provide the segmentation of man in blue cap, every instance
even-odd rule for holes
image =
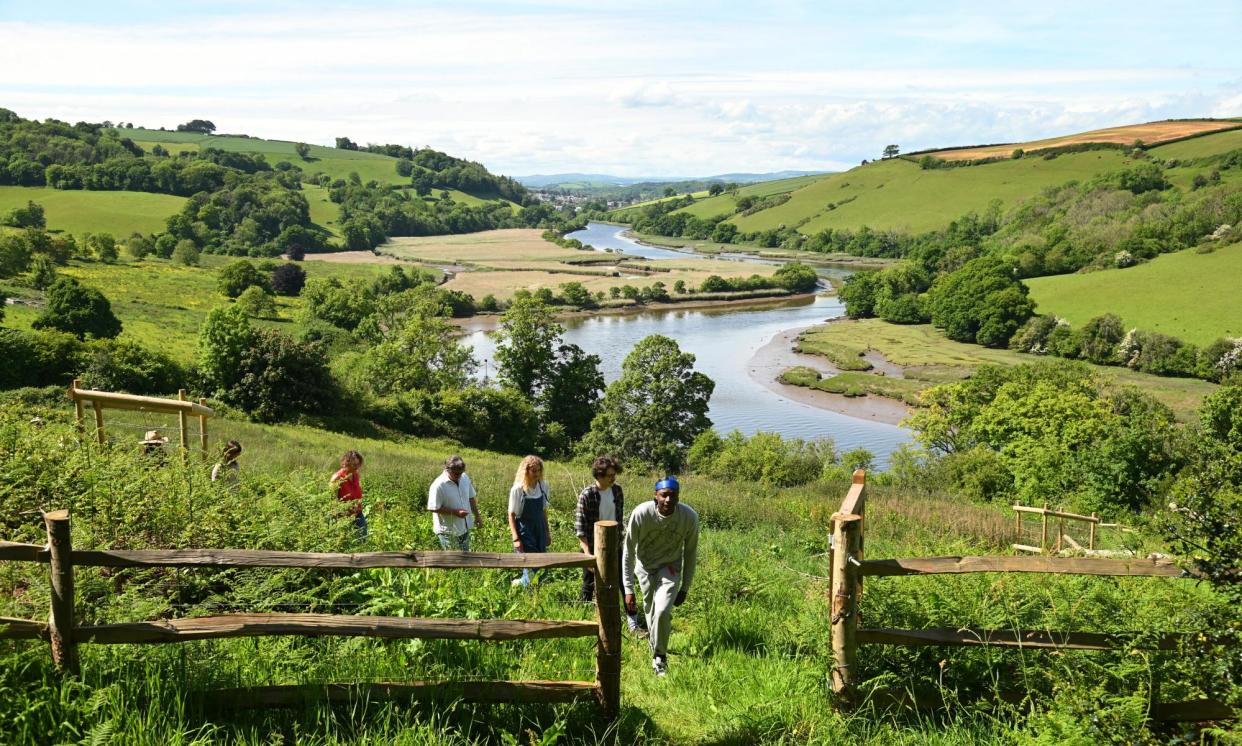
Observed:
[[[622,564],[622,575],[627,613],[637,613],[637,606],[634,591],[634,580],[636,575],[642,593],[650,635],[649,640],[653,655],[653,669],[657,676],[665,676],[667,669],[667,650],[671,629],[672,607],[684,603],[695,574],[699,528],[698,514],[691,508],[679,502],[680,485],[676,478],[670,476],[656,483],[654,500],[637,506],[630,515],[627,526]]]

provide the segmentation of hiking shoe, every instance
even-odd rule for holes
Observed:
[[[667,673],[667,665],[665,657],[657,655],[658,656],[653,657],[652,666],[654,672],[657,677],[664,677]]]
[[[631,618],[628,625],[629,632],[638,639],[649,639],[649,632],[645,625],[634,622]]]

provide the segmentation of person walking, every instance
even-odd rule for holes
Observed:
[[[464,460],[457,454],[446,459],[444,471],[431,483],[428,493],[427,510],[433,514],[433,526],[442,548],[448,550],[470,551],[470,531],[473,526],[482,524],[476,500],[477,493],[469,477],[465,474],[466,466]]]
[[[529,455],[522,460],[516,472],[508,503],[508,522],[513,540],[514,551],[520,553],[546,553],[550,543],[550,533],[547,516],[549,497],[548,485],[544,478],[544,464],[538,456]],[[514,586],[529,587],[531,580],[530,569],[523,569],[521,576],[513,581]],[[538,582],[542,582],[544,574],[541,570],[538,574]]]
[[[211,482],[221,482],[234,491],[238,490],[240,483],[239,475],[240,467],[238,460],[243,448],[238,440],[229,440],[222,451],[221,460],[214,465],[211,472]]]
[[[677,478],[669,476],[656,483],[654,500],[640,505],[630,514],[625,537],[622,567],[625,606],[628,613],[638,612],[633,582],[637,575],[650,632],[649,641],[653,657],[652,666],[657,677],[666,675],[668,645],[671,629],[672,608],[683,604],[693,582],[696,567],[699,532],[699,520],[696,511],[679,501],[680,487]]]
[[[335,490],[337,498],[348,505],[346,514],[352,516],[353,524],[357,527],[361,539],[365,541],[368,536],[368,526],[362,503],[363,495],[359,472],[363,464],[363,455],[355,450],[349,450],[341,458],[341,468],[330,478],[330,488]]]
[[[592,463],[593,483],[582,490],[578,497],[575,512],[575,529],[582,551],[587,554],[594,554],[594,524],[602,520],[615,520],[620,524],[623,534],[625,530],[624,507],[624,492],[615,479],[622,471],[621,463],[609,456],[599,456]],[[592,569],[583,568],[580,600],[584,603],[595,603],[595,577]],[[638,614],[627,609],[627,621],[630,632],[642,637],[646,635],[648,625]]]

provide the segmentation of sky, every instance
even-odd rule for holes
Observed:
[[[79,3],[0,0],[0,105],[26,118],[123,122],[169,128],[193,118],[210,119],[223,132],[331,145],[339,135],[361,142],[428,146],[483,163],[495,172],[513,175],[570,172],[662,177],[787,170],[843,170],[897,143],[904,152],[932,147],[1011,142],[1165,118],[1242,117],[1242,4],[1234,0],[1197,0],[1193,3],[1109,2],[784,2],[744,3],[676,2],[347,2],[236,0],[190,3],[137,0]]]

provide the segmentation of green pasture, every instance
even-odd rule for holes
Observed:
[[[868,697],[854,715],[836,714],[830,703],[828,524],[848,485],[835,480],[787,489],[689,475],[683,477],[681,499],[700,513],[702,526],[697,577],[686,603],[675,612],[667,678],[653,676],[645,643],[627,635],[622,645],[621,718],[612,726],[599,720],[593,705],[405,705],[374,702],[250,711],[218,706],[200,692],[236,686],[488,678],[592,680],[595,639],[502,642],[279,637],[204,641],[173,645],[82,645],[82,680],[70,683],[55,676],[46,641],[0,641],[0,714],[8,743],[110,742],[131,744],[210,743],[596,744],[967,744],[1052,743],[1100,732],[1141,741],[1138,722],[1156,680],[1164,701],[1201,697],[1200,684],[1177,674],[1178,660],[1123,649],[1115,652],[863,647],[858,664],[867,696],[874,690],[939,692],[946,703],[934,712],[886,711]],[[70,509],[75,548],[248,547],[310,551],[438,549],[424,507],[426,489],[447,454],[462,450],[451,443],[413,439],[400,442],[294,426],[264,426],[227,419],[212,420],[212,447],[231,437],[244,443],[239,491],[210,484],[198,457],[153,470],[132,445],[147,428],[172,426],[142,413],[108,412],[113,445],[77,447],[67,408],[48,393],[43,407],[10,397],[0,411],[0,506],[9,517],[3,539],[44,542],[37,507]],[[245,612],[306,612],[442,618],[594,619],[594,608],[577,604],[578,572],[559,571],[528,593],[510,585],[514,575],[504,571],[370,570],[343,572],[267,569],[104,572],[80,567],[75,576],[79,619],[88,624]],[[867,580],[865,603],[867,627],[1164,631],[1192,629],[1197,612],[1217,602],[1203,586],[1179,580],[980,574]],[[867,558],[1010,553],[1012,518],[1006,506],[970,504],[953,497],[885,487],[873,477],[867,505]],[[484,518],[473,539],[475,550],[509,552],[504,501],[520,456],[464,450]],[[0,562],[0,616],[45,619],[50,598],[46,565]],[[366,460],[361,476],[372,535],[365,544],[356,539],[325,486],[344,449],[360,449]],[[590,477],[582,463],[549,462],[552,550],[575,551],[573,498]],[[653,475],[627,471],[621,479],[630,509],[650,495]],[[41,429],[27,424],[35,413],[49,420]]]
[[[166,218],[178,212],[186,200],[182,197],[144,192],[64,190],[41,187],[0,186],[0,214],[17,207],[24,207],[29,200],[44,206],[48,229],[75,234],[107,232],[121,238],[135,232],[151,233],[164,230]]]
[[[890,363],[904,368],[903,377],[920,382],[919,389],[969,376],[980,365],[1019,365],[1037,361],[1039,357],[1004,349],[996,349],[953,341],[930,325],[904,325],[890,324],[878,319],[836,321],[809,329],[799,337],[797,348],[800,352],[823,355],[840,368],[855,372],[847,380],[856,389],[862,385],[861,376],[882,378],[867,371],[872,367],[860,357],[869,350],[876,350]],[[1089,365],[1097,374],[1122,384],[1135,386],[1169,406],[1181,421],[1190,421],[1203,398],[1218,387],[1214,384],[1196,379],[1154,376],[1119,367]],[[883,395],[889,384],[874,381],[873,392]],[[898,398],[907,398],[911,392],[904,386]],[[791,380],[802,385],[806,382]]]
[[[845,172],[824,177],[793,192],[789,202],[748,216],[731,218],[741,231],[754,232],[783,225],[795,227],[807,236],[828,228],[854,230],[864,227],[920,232],[940,228],[969,211],[982,212],[996,199],[1006,208],[1049,187],[1125,167],[1130,161],[1118,151],[1107,150],[1063,155],[1051,160],[1029,158],[965,167],[923,170],[915,163],[899,159],[874,162]]]
[[[121,261],[111,264],[75,260],[57,271],[103,292],[123,326],[122,336],[163,352],[182,362],[190,362],[196,353],[199,327],[211,309],[231,301],[217,292],[217,268],[237,258],[203,254],[201,267],[186,267],[167,260],[149,257],[140,262]],[[43,293],[10,281],[0,282],[0,292],[23,302],[6,307],[4,326],[28,328],[41,311]],[[335,277],[345,281],[374,279],[388,269],[386,265],[361,263],[355,264],[307,261],[300,263],[309,277]],[[258,322],[292,334],[298,326],[297,313],[303,304],[301,298],[276,296],[277,317]]]
[[[1152,155],[1165,160],[1178,159],[1182,160],[1206,157],[1219,154],[1242,147],[1242,128],[1219,133],[1197,137],[1156,147],[1149,150]]]
[[[1052,313],[1079,327],[1092,318],[1107,313],[1119,315],[1127,326],[1168,334],[1198,345],[1207,345],[1219,337],[1242,337],[1242,244],[1231,244],[1207,253],[1192,249],[1159,256],[1150,261],[1127,268],[1026,279],[1039,313]]]
[[[340,238],[341,234],[339,230],[340,206],[329,199],[329,189],[311,184],[302,184],[302,191],[309,204],[311,221],[317,225],[327,230],[336,238]]]

